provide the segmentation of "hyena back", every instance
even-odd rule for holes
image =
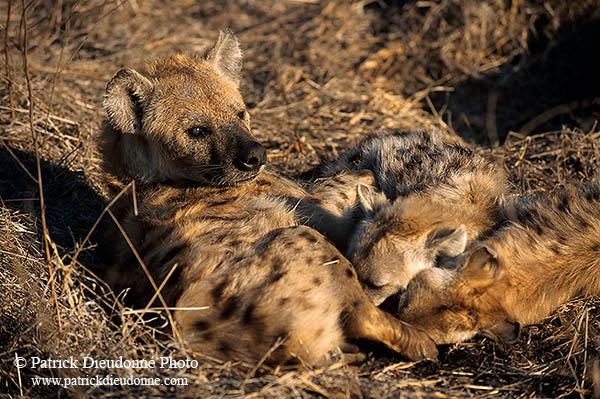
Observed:
[[[108,85],[105,103],[109,121],[102,133],[104,165],[112,182],[121,188],[130,180],[137,182],[138,215],[134,214],[129,197],[117,204],[116,214],[141,259],[158,286],[169,276],[162,293],[170,307],[176,304],[175,318],[192,349],[220,357],[257,362],[279,341],[282,345],[271,354],[270,360],[276,362],[296,359],[308,365],[323,363],[349,337],[361,337],[379,341],[411,358],[431,357],[437,353],[434,344],[426,335],[376,308],[364,293],[350,264],[338,250],[319,233],[305,226],[300,226],[287,198],[303,198],[310,195],[294,182],[264,170],[265,150],[251,135],[248,117],[237,89],[241,56],[236,38],[223,32],[216,44],[205,57],[194,59],[179,55],[160,60],[148,69],[148,78],[132,70],[118,73]],[[115,229],[113,236],[116,260],[106,277],[117,290],[127,288],[140,305],[146,305],[154,293],[131,250]]]
[[[580,295],[600,295],[600,187],[596,182],[585,186],[560,188],[553,192],[512,198],[503,206],[502,218],[506,221],[492,236],[480,242],[470,251],[454,260],[458,267],[423,271],[412,281],[404,294],[397,312],[400,317],[425,328],[438,344],[463,341],[480,332],[508,341],[518,338],[519,326],[539,322],[562,304]]]
[[[357,186],[358,216],[354,217],[354,230],[343,239],[334,241],[352,262],[367,294],[377,304],[405,287],[419,271],[433,266],[438,258],[445,256],[455,256],[463,252],[468,245],[491,230],[498,220],[499,202],[508,189],[505,172],[494,163],[483,158],[459,140],[437,131],[415,131],[409,132],[390,130],[371,135],[324,168],[325,176],[334,176],[343,171],[364,169],[372,171],[376,184],[383,192],[364,185]],[[309,223],[322,232],[324,227]]]

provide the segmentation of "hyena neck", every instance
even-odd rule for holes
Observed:
[[[152,159],[150,144],[140,136],[132,134],[124,134],[116,130],[105,121],[102,131],[102,136],[101,149],[103,156],[103,169],[119,180],[124,183],[129,183],[132,179],[141,184],[159,181],[155,168],[146,167]]]

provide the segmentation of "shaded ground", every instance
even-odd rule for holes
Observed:
[[[286,174],[298,175],[344,150],[365,134],[382,127],[423,128],[437,127],[455,132],[506,166],[516,190],[525,192],[593,178],[600,164],[600,130],[596,124],[600,114],[600,77],[593,61],[600,32],[599,0],[561,1],[524,0],[363,2],[331,1],[203,1],[69,0],[28,2],[24,20],[20,0],[0,2],[2,30],[8,62],[3,62],[0,99],[0,394],[9,397],[95,396],[266,397],[590,397],[600,382],[598,363],[600,319],[598,299],[579,300],[566,305],[542,324],[526,328],[518,344],[506,348],[486,339],[442,348],[439,361],[413,364],[380,347],[367,345],[370,360],[358,366],[337,365],[320,370],[265,369],[201,359],[198,367],[136,370],[136,376],[187,377],[188,387],[88,386],[67,389],[33,386],[31,376],[74,377],[87,375],[80,369],[15,369],[14,357],[66,358],[70,355],[109,359],[149,359],[163,356],[186,357],[173,340],[155,339],[158,333],[138,319],[137,314],[121,309],[109,290],[91,274],[102,257],[96,230],[85,240],[107,202],[100,178],[94,136],[102,119],[101,98],[106,82],[122,67],[142,68],[146,59],[174,51],[202,52],[226,25],[237,33],[245,52],[244,91],[257,137],[269,148],[269,161]],[[46,219],[42,223],[34,136],[38,143]],[[129,378],[131,370],[114,368],[93,372]],[[45,223],[51,244],[48,254],[41,250]],[[84,248],[77,262],[71,261],[79,246]],[[27,68],[33,93],[29,96],[26,75]]]

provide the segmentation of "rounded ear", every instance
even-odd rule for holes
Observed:
[[[461,224],[457,229],[443,229],[432,232],[427,240],[427,246],[434,250],[435,254],[444,255],[452,257],[458,256],[465,251],[467,243],[467,232],[465,224]]]
[[[237,88],[239,88],[242,65],[242,53],[239,46],[239,42],[231,30],[228,29],[221,31],[217,40],[213,47],[207,51],[205,58],[211,64]]]
[[[149,79],[132,69],[122,69],[109,82],[107,85],[103,103],[110,125],[116,130],[126,134],[135,134],[141,124],[141,117],[143,105],[148,99],[152,91],[153,86]]]
[[[371,215],[375,213],[377,209],[381,207],[383,203],[388,203],[389,201],[382,192],[377,191],[374,187],[363,183],[359,183],[356,187],[359,204],[363,212],[367,215]]]
[[[461,277],[468,285],[475,289],[483,289],[489,287],[494,281],[500,277],[501,273],[496,252],[492,249],[485,246],[481,246],[473,251],[466,259],[466,260],[460,271]]]

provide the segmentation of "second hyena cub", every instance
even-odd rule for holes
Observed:
[[[332,239],[351,261],[367,294],[377,304],[405,287],[418,272],[434,265],[437,259],[444,256],[455,256],[463,252],[471,242],[490,231],[498,221],[499,201],[508,190],[505,172],[492,162],[484,159],[459,140],[436,131],[382,131],[366,138],[335,161],[325,167],[325,176],[334,176],[345,171],[366,169],[373,172],[376,186],[380,186],[383,192],[359,183],[357,190],[358,206],[350,211],[354,216],[353,230],[340,238],[327,232],[327,227],[309,218],[306,223],[313,226]]]
[[[148,69],[147,77],[132,70],[121,71],[109,82],[104,103],[109,121],[101,132],[105,170],[116,187],[135,180],[138,214],[131,205],[131,198],[118,202],[115,213],[123,229],[112,231],[114,263],[105,277],[117,291],[127,289],[138,305],[149,306],[158,286],[165,285],[160,292],[168,307],[175,305],[173,319],[182,329],[183,337],[193,350],[223,358],[257,362],[264,358],[274,363],[294,359],[309,365],[325,363],[331,351],[338,351],[348,336],[376,340],[414,359],[435,356],[436,346],[425,334],[377,308],[366,296],[349,261],[321,234],[307,226],[300,226],[288,201],[281,198],[303,198],[308,194],[294,182],[264,170],[265,150],[251,135],[248,116],[237,88],[241,55],[237,41],[232,34],[224,32],[206,56],[195,58],[177,55],[157,60]]]
[[[423,271],[410,283],[401,300],[397,315],[424,328],[438,344],[463,341],[480,332],[509,341],[517,338],[520,325],[534,324],[547,316],[561,305],[577,296],[600,295],[600,186],[594,183],[587,186],[569,187],[546,193],[517,197],[508,201],[502,213],[507,222],[489,238],[478,243],[474,249],[456,259],[459,268],[439,268]]]

